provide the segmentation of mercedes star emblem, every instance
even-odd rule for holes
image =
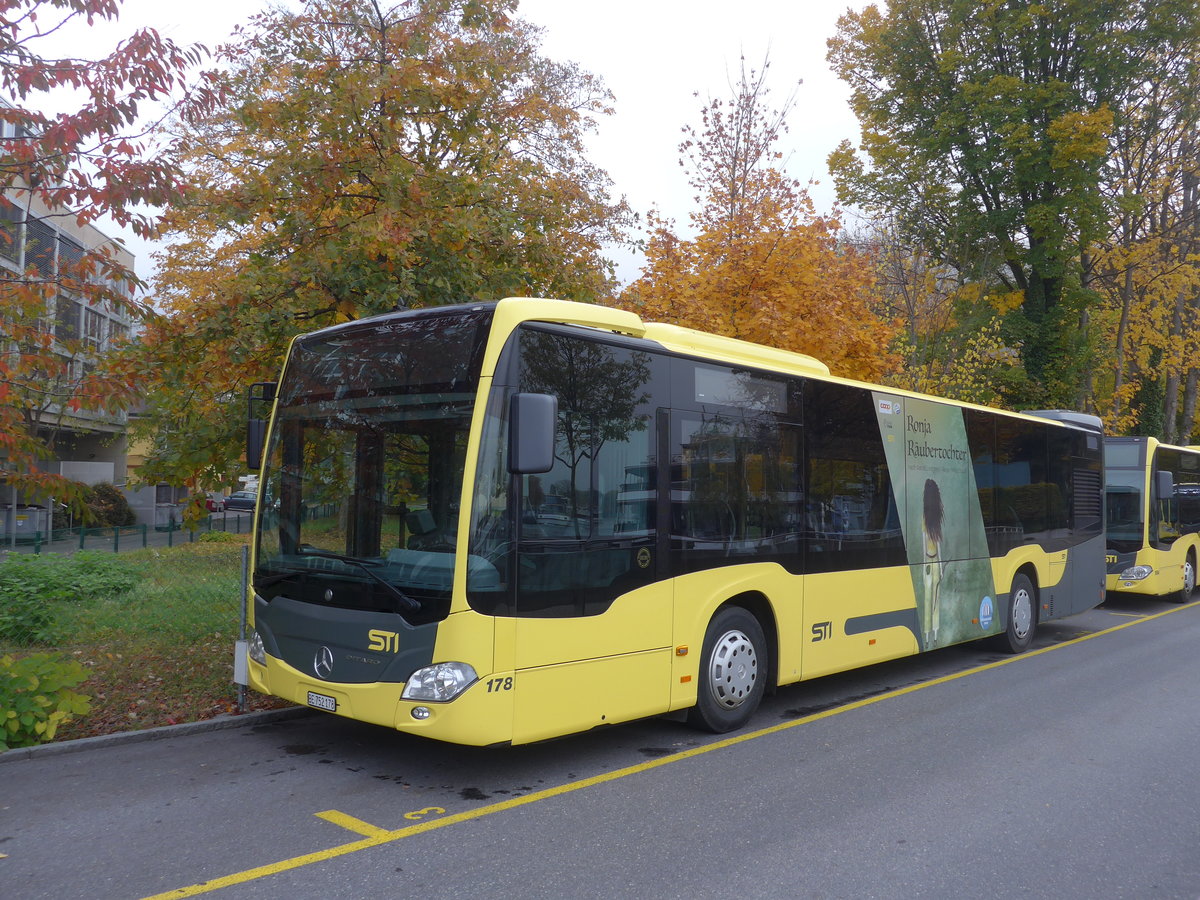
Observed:
[[[334,662],[332,651],[326,646],[320,647],[315,656],[313,665],[315,674],[323,680],[327,680],[331,674],[333,668]]]

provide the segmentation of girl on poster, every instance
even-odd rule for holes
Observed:
[[[926,649],[936,647],[940,616],[940,591],[944,566],[942,559],[943,527],[944,511],[940,488],[933,479],[927,479],[924,488],[922,531],[924,559],[924,579],[923,616]]]

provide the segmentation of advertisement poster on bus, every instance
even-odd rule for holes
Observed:
[[[978,493],[969,449],[963,409],[914,398],[900,398],[874,391],[876,411],[898,505],[917,606],[921,647],[925,651],[998,631],[997,603]]]

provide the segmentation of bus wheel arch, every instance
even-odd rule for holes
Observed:
[[[757,708],[770,681],[774,655],[761,616],[748,607],[758,605],[753,598],[758,596],[762,605],[767,602],[759,595],[743,595],[726,602],[713,615],[706,629],[699,667],[696,704],[688,711],[687,720],[690,725],[717,733],[723,733],[743,727]],[[772,627],[774,620],[766,616]]]
[[[1036,633],[1039,616],[1039,604],[1036,572],[1031,565],[1023,566],[1014,574],[1007,600],[1006,629],[997,638],[1000,648],[1009,653],[1019,653],[1029,648]]]
[[[1174,598],[1178,603],[1186,603],[1190,601],[1196,588],[1197,570],[1196,553],[1194,547],[1188,549],[1183,566],[1183,583],[1181,590],[1177,592]]]
[[[775,693],[778,685],[778,665],[779,651],[778,628],[772,605],[767,596],[757,591],[746,591],[726,601],[721,607],[737,606],[744,608],[756,618],[765,638],[767,655],[765,694],[770,695]]]

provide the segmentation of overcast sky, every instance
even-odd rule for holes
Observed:
[[[819,212],[828,212],[834,199],[825,159],[842,138],[858,139],[857,123],[849,109],[847,88],[831,73],[825,60],[826,42],[835,32],[837,18],[851,5],[860,9],[865,0],[606,0],[602,3],[583,3],[576,0],[520,0],[519,15],[545,28],[543,51],[550,58],[573,61],[602,78],[615,97],[615,114],[604,119],[589,142],[591,159],[613,177],[615,193],[626,197],[634,211],[644,215],[653,205],[684,226],[693,204],[684,173],[677,163],[682,125],[697,122],[705,98],[728,96],[744,55],[747,65],[758,69],[769,52],[771,97],[780,104],[794,88],[796,98],[783,151],[788,155],[788,171],[796,178],[821,182],[811,190]],[[235,26],[266,5],[262,0],[208,0],[196,3],[125,0],[119,25],[83,31],[72,52],[96,55],[136,28],[149,25],[180,44],[203,43],[213,48],[227,39]],[[615,252],[622,281],[638,275],[639,259]],[[130,239],[142,276],[152,271],[148,248]]]

